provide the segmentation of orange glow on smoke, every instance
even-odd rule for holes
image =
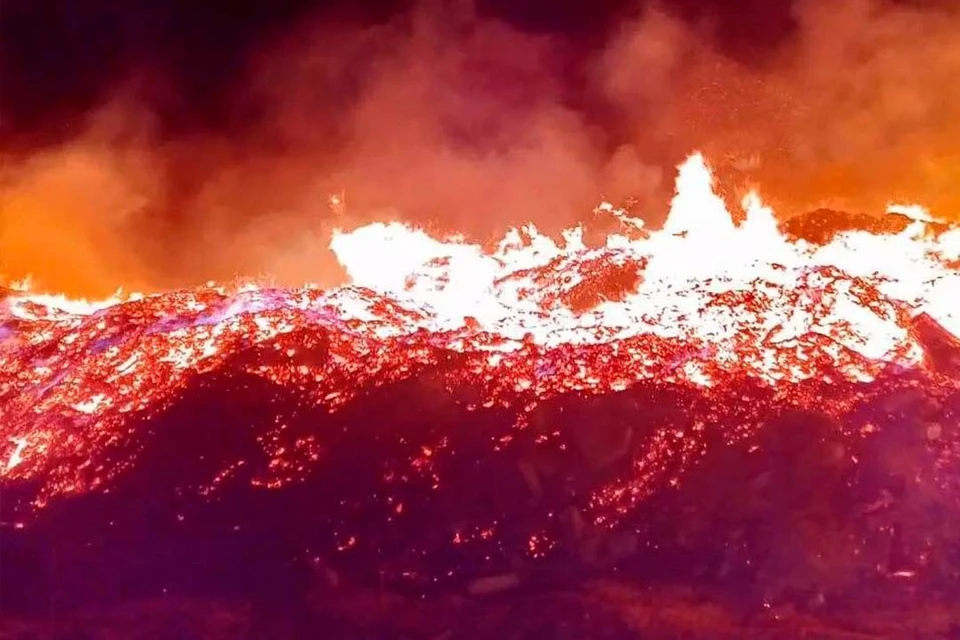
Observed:
[[[146,193],[137,193],[134,182],[125,183],[119,178],[130,171],[121,171],[113,152],[90,145],[87,149],[68,149],[48,157],[42,155],[20,166],[0,160],[4,170],[0,175],[0,273],[11,279],[36,278],[35,286],[42,290],[77,296],[107,296],[119,286],[139,288],[140,274],[132,268],[133,258],[117,248],[130,212],[140,205]]]

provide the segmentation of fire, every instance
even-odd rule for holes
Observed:
[[[55,496],[105,488],[136,464],[137,448],[117,457],[144,421],[165,411],[189,386],[218,371],[241,371],[293,392],[302,404],[334,414],[366,390],[404,380],[455,355],[455,365],[444,367],[440,385],[471,388],[470,410],[507,406],[516,411],[516,432],[528,429],[539,404],[570,391],[592,396],[617,391],[648,381],[701,391],[700,418],[683,428],[658,430],[627,480],[604,487],[593,498],[598,521],[609,521],[660,483],[677,483],[677,472],[703,451],[702,433],[723,414],[737,417],[728,439],[747,439],[759,418],[748,400],[722,400],[724,390],[736,380],[749,380],[771,398],[799,407],[827,402],[829,412],[843,413],[868,381],[880,384],[891,372],[914,371],[951,390],[959,383],[934,367],[916,326],[921,317],[945,329],[954,341],[960,332],[960,229],[933,233],[921,208],[897,206],[891,212],[910,215],[912,221],[900,234],[843,233],[822,247],[783,236],[772,211],[754,193],[745,199],[739,225],[716,194],[705,158],[695,153],[679,169],[676,194],[664,229],[651,232],[608,205],[600,207],[629,223],[631,233],[609,235],[602,247],[588,247],[581,229],[570,229],[557,241],[530,225],[512,230],[490,251],[459,237],[440,239],[399,223],[378,223],[334,234],[330,245],[352,282],[336,289],[277,289],[248,284],[230,288],[211,286],[151,295],[122,295],[99,302],[76,301],[13,287],[0,302],[0,481],[7,484],[37,481],[37,505]],[[293,482],[324,459],[324,433],[286,437],[287,424],[278,418],[257,441],[272,461],[253,481],[271,488]],[[449,443],[442,437],[384,482],[417,475],[435,487],[443,483],[436,465]],[[247,462],[233,459],[197,492],[211,492]],[[494,448],[511,447],[511,434],[498,434]],[[536,440],[548,444],[557,434],[543,431]]]
[[[695,154],[681,167],[671,213],[663,229],[636,240],[611,234],[602,250],[587,250],[577,229],[567,231],[560,246],[531,226],[509,232],[492,255],[456,239],[442,242],[401,224],[376,224],[334,237],[331,246],[354,282],[428,313],[432,330],[455,329],[468,317],[476,319],[485,330],[516,340],[531,332],[538,344],[592,343],[642,334],[694,337],[721,346],[743,329],[783,331],[799,322],[797,329],[822,329],[839,324],[857,328],[857,337],[848,345],[870,358],[880,359],[901,348],[908,359],[919,356],[907,338],[906,327],[888,315],[894,311],[929,312],[940,322],[960,334],[960,313],[948,308],[960,285],[957,272],[945,266],[960,254],[960,232],[954,231],[932,241],[920,220],[895,237],[850,232],[824,248],[792,243],[780,234],[774,215],[754,193],[744,200],[745,222],[737,227],[712,187],[712,176],[702,156]],[[593,260],[637,266],[645,285],[620,302],[602,303],[585,314],[549,304],[549,292],[572,289],[582,282],[582,267]],[[779,295],[807,284],[805,303],[828,291],[834,295],[824,316],[802,318],[799,305],[774,300],[764,309],[708,305],[709,298],[748,291],[763,296],[757,288],[776,287]],[[852,277],[841,285],[829,269],[836,269]],[[921,211],[918,207],[898,206],[891,211]]]

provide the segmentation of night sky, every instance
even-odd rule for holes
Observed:
[[[148,70],[165,84],[162,96],[149,94],[157,89],[142,88],[160,115],[165,135],[177,136],[192,131],[250,126],[249,114],[241,114],[228,98],[241,80],[251,52],[284,35],[306,20],[349,25],[372,25],[403,16],[413,4],[408,0],[283,0],[263,2],[253,0],[192,2],[187,0],[5,0],[0,6],[0,114],[0,130],[8,144],[31,145],[55,143],[75,133],[81,116],[100,102],[113,84],[133,70]],[[525,32],[559,35],[569,42],[574,65],[602,44],[624,19],[642,12],[643,6],[630,0],[571,0],[562,4],[546,0],[476,0],[478,14],[499,19]],[[788,35],[793,24],[789,2],[782,0],[669,0],[667,9],[689,21],[713,21],[726,47],[734,54],[749,55],[768,52]]]

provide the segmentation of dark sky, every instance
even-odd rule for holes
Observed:
[[[133,69],[148,70],[165,80],[165,99],[153,101],[170,136],[188,130],[240,126],[228,95],[245,68],[249,53],[306,20],[372,25],[399,16],[409,8],[410,0],[270,0],[206,0],[3,0],[0,6],[0,129],[7,139],[24,144],[49,143],[75,132],[78,116],[97,103],[116,80]],[[569,39],[574,56],[586,54],[592,47],[599,46],[623,18],[637,14],[641,7],[633,0],[476,0],[479,14],[499,18],[524,31],[560,34]],[[690,20],[714,19],[722,38],[733,51],[750,53],[773,46],[791,30],[790,5],[783,0],[669,0],[668,8]]]

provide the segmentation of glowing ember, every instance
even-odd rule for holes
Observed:
[[[353,283],[337,289],[203,288],[89,304],[12,289],[0,301],[0,479],[6,484],[38,482],[37,506],[58,495],[104,488],[136,463],[138,447],[124,447],[149,417],[159,415],[203,375],[224,371],[255,376],[294,394],[303,406],[336,414],[357,396],[445,362],[438,380],[448,390],[470,388],[465,404],[472,410],[506,407],[515,412],[515,433],[532,428],[539,404],[565,393],[604,395],[647,381],[699,392],[686,425],[657,431],[633,466],[632,476],[600,488],[592,498],[597,522],[609,522],[657,486],[676,484],[679,473],[703,451],[706,430],[724,424],[726,440],[748,439],[762,418],[756,402],[728,391],[746,379],[776,402],[843,415],[872,385],[880,389],[889,375],[910,370],[946,390],[958,383],[933,365],[914,326],[920,316],[960,336],[960,230],[932,234],[917,207],[894,207],[894,214],[908,212],[914,221],[898,235],[845,232],[823,247],[787,240],[757,195],[746,197],[744,222],[737,226],[713,190],[710,172],[699,154],[681,166],[669,219],[661,231],[609,236],[603,248],[586,247],[579,229],[569,230],[558,243],[529,226],[509,232],[492,254],[459,239],[439,240],[401,224],[374,224],[333,236],[332,247]],[[271,462],[253,476],[253,483],[274,488],[300,479],[324,457],[324,432],[286,436],[287,423],[279,417],[257,440]],[[436,462],[450,444],[442,436],[384,482],[417,475],[436,487],[442,483]],[[207,496],[248,462],[231,459],[196,492]],[[550,543],[539,534],[528,539],[531,554],[541,554]],[[512,433],[499,433],[492,449],[512,447]],[[401,518],[410,510],[400,501],[391,503],[391,517]],[[535,440],[549,447],[558,434],[546,429]],[[484,534],[464,530],[453,535],[456,543]],[[357,542],[348,536],[339,544],[347,550]]]

